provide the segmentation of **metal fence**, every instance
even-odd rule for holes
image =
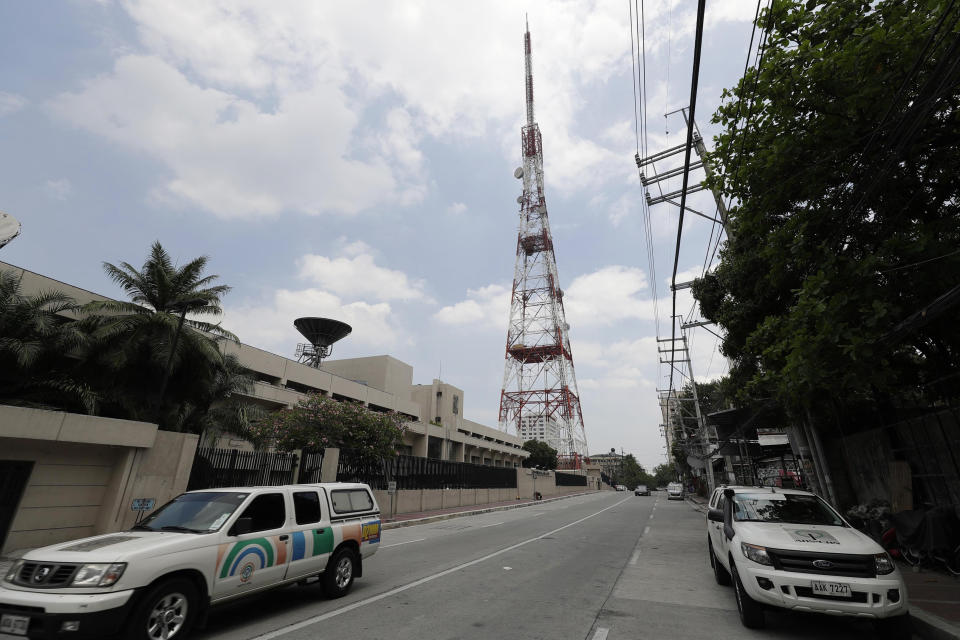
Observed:
[[[587,486],[587,479],[586,475],[557,472],[555,474],[555,486]]]
[[[319,452],[303,452],[302,459],[300,463],[298,478],[298,483],[317,483],[321,482],[321,469],[324,455],[322,451]]]
[[[356,456],[347,450],[340,450],[337,481],[366,483],[375,489],[387,490],[389,481],[395,481],[397,489],[460,489],[483,488],[517,488],[517,469],[400,455],[390,459],[373,461]]]
[[[293,483],[297,459],[296,454],[264,451],[243,451],[234,449],[198,448],[194,460],[188,485],[188,490],[241,486],[273,486]]]

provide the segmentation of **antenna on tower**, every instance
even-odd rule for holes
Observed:
[[[531,58],[532,52],[531,37],[529,29],[529,21],[527,16],[526,23],[526,30],[524,39],[525,45],[525,71],[526,105],[527,125],[534,125],[534,100],[533,89],[532,62]]]

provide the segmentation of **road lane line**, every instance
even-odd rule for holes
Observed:
[[[270,632],[256,636],[250,640],[272,640],[342,614],[381,600],[472,566],[552,535],[587,520],[616,507],[630,499],[627,498],[594,513],[540,535],[504,548],[481,557],[428,576],[415,581],[326,613],[318,615]]]
[[[608,636],[609,629],[605,628],[597,628],[592,640],[606,640]]]
[[[505,523],[501,521],[501,522],[494,523],[480,526],[476,528],[484,528],[502,525]]]
[[[383,546],[380,548],[384,549],[397,546],[413,543],[426,540],[426,538],[417,539],[403,542],[401,542]]]
[[[638,562],[641,551],[639,549],[635,551],[634,551],[629,562],[630,566],[635,566]]]
[[[643,532],[643,536],[645,536],[649,533],[650,529],[650,525],[646,526]]]

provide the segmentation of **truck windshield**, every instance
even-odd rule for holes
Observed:
[[[835,512],[817,496],[797,494],[774,494],[735,494],[734,499],[734,519],[738,521],[750,521],[773,522],[796,524],[846,526]]]
[[[138,529],[158,531],[176,531],[198,533],[205,533],[219,530],[249,494],[233,492],[199,492],[182,494],[159,509],[133,528]]]

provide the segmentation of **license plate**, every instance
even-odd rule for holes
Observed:
[[[0,618],[0,632],[23,636],[27,634],[30,618],[26,616],[22,616],[7,614],[3,614]]]
[[[812,590],[814,595],[851,598],[852,596],[850,585],[845,583],[830,582],[816,581],[812,581]]]

